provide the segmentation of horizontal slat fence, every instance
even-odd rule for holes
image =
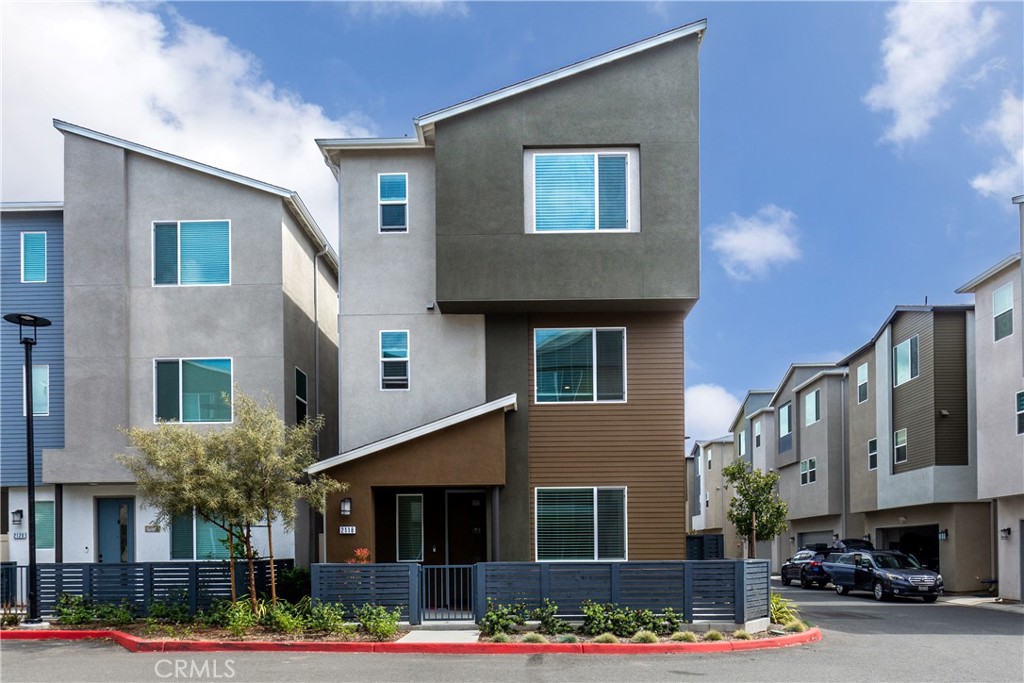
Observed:
[[[413,563],[375,564],[347,564],[312,564],[311,569],[312,599],[327,603],[341,604],[347,606],[367,604],[381,605],[390,608],[400,607],[403,617],[413,624],[420,623],[419,597],[420,593],[420,565]]]

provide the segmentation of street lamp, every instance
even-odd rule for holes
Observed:
[[[25,397],[27,468],[27,498],[29,549],[28,574],[28,618],[25,623],[39,623],[39,618],[36,569],[35,481],[34,434],[33,416],[34,418],[32,348],[37,342],[37,328],[51,326],[51,321],[43,317],[22,313],[11,313],[3,316],[6,321],[18,325],[19,340],[25,349]],[[33,331],[30,338],[23,329],[27,327]]]

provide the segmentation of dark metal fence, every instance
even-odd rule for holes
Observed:
[[[476,570],[476,565],[442,565],[440,566],[421,566],[420,573],[421,599],[420,601],[422,620],[429,621],[474,620],[476,613],[474,606],[474,581]]]

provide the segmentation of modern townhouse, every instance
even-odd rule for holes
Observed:
[[[51,411],[63,410],[64,440],[44,443],[39,470],[44,502],[52,498],[52,523],[37,533],[37,541],[51,545],[38,559],[68,562],[118,562],[210,559],[227,556],[217,531],[202,519],[184,515],[161,527],[136,493],[132,476],[112,457],[128,448],[120,427],[153,427],[161,420],[210,429],[232,422],[232,407],[221,399],[237,389],[258,398],[268,394],[288,424],[318,413],[329,418],[317,444],[322,454],[337,451],[337,258],[295,192],[57,120],[53,124],[64,135],[63,282],[52,294],[54,311],[63,305],[63,372],[50,368],[51,382],[63,380],[63,406],[51,402]],[[313,548],[313,525],[302,519],[295,535],[275,528],[275,555],[307,561]],[[3,438],[5,487],[10,448],[17,451],[16,432],[5,425]],[[8,410],[10,375],[6,356],[12,333],[4,330],[4,411]],[[23,562],[28,543],[12,540],[11,557]],[[10,508],[24,508],[24,489],[10,490]],[[59,240],[49,239],[54,276],[58,271]],[[40,345],[53,343],[60,331],[40,330]],[[24,312],[46,315],[51,310],[43,306]]]
[[[686,509],[683,389],[683,324],[699,293],[698,49],[706,25],[702,20],[420,117],[413,138],[318,141],[339,186],[341,275],[341,453],[312,467],[351,484],[347,492],[329,499],[325,521],[327,560],[346,561],[357,548],[370,548],[372,560],[452,565],[492,559],[517,561],[683,559]]]
[[[737,457],[732,436],[724,436],[716,439],[697,442],[692,448],[690,457],[694,463],[694,492],[696,496],[696,506],[691,504],[693,512],[691,527],[695,533],[706,535],[723,535],[723,556],[727,558],[745,558],[746,541],[739,536],[727,516],[732,496],[723,477],[722,470],[735,461]]]
[[[996,558],[999,596],[1003,599],[1021,601],[1024,582],[1024,485],[1024,374],[1021,324],[1024,319],[1021,294],[1022,268],[1021,254],[1008,257],[958,289],[957,293],[974,294],[975,318],[973,344],[975,363],[974,390],[977,418],[977,492],[979,499],[991,501],[994,506],[995,537],[993,541]]]
[[[55,552],[54,524],[55,504],[53,487],[42,486],[41,452],[45,448],[61,448],[64,444],[64,394],[63,207],[60,202],[0,203],[0,310],[3,314],[28,313],[45,318],[53,324],[37,333],[32,350],[32,406],[34,429],[34,466],[36,489],[35,521],[39,558],[52,560]],[[0,486],[0,560],[26,562],[29,520],[26,493],[27,478],[26,393],[25,351],[18,337],[18,327],[0,321]],[[33,336],[26,327],[26,336]]]
[[[975,444],[974,375],[975,314],[972,306],[897,306],[870,341],[841,362],[850,369],[846,391],[850,512],[863,515],[864,532],[878,548],[897,549],[913,554],[923,563],[941,571],[948,592],[976,591],[993,572],[989,503],[978,501],[978,461]],[[851,527],[849,534],[860,535]]]
[[[774,424],[770,417],[773,413],[769,403],[774,393],[770,390],[749,390],[741,403],[730,427],[730,432],[734,440],[734,449],[737,458],[746,461],[754,469],[764,472],[768,471],[768,448],[774,433]],[[756,551],[756,558],[770,558],[772,554],[772,540],[758,540]],[[732,495],[726,492],[726,506]],[[740,541],[747,543],[746,539]]]

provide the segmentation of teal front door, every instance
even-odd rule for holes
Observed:
[[[97,561],[103,563],[128,563],[134,561],[134,498],[98,498],[97,503],[97,520],[98,554]]]

